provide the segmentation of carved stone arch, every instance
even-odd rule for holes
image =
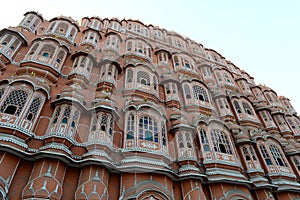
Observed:
[[[165,200],[165,196],[158,192],[154,191],[145,191],[144,193],[140,195],[137,199],[140,200]]]
[[[141,41],[150,47],[151,51],[153,51],[153,47],[152,46],[149,42],[149,41],[146,40],[141,37],[133,36],[129,36],[128,39],[127,37],[125,41],[131,40],[136,41]]]
[[[236,189],[232,189],[232,190],[227,191],[224,196],[225,197],[222,197],[218,200],[252,200],[251,194],[248,193],[248,194],[240,190]]]
[[[54,46],[58,48],[61,47],[66,49],[69,54],[70,50],[70,47],[65,44],[58,39],[50,37],[45,37],[43,38],[38,38],[32,41],[32,43],[33,45],[36,41],[37,43],[40,42],[44,45],[45,44],[49,44]]]
[[[166,189],[165,190],[165,186],[158,182],[151,180],[146,180],[139,182],[137,185],[130,188],[125,191],[124,192],[123,196],[123,200],[129,200],[133,199],[137,200],[172,200],[174,199],[171,193],[171,192]],[[152,199],[151,198],[151,196],[153,196]]]
[[[216,120],[212,119],[210,120],[209,121],[209,126],[208,124],[209,129],[219,129],[223,131],[224,131],[225,128],[225,132],[228,133],[230,132],[230,128],[223,122]]]
[[[105,36],[106,38],[111,35],[114,35],[118,37],[121,43],[122,41],[123,43],[123,39],[122,38],[118,33],[114,32],[109,32],[105,34]],[[114,21],[120,24],[121,25],[118,21]]]
[[[153,111],[152,113],[156,115],[156,117],[164,117],[162,118],[167,119],[166,115],[164,114],[163,110],[159,110],[161,109],[153,105],[147,104],[142,104],[137,106],[137,111],[146,110],[144,109],[149,109]]]
[[[37,91],[41,91],[41,93],[46,94],[44,95],[48,98],[46,99],[50,99],[51,95],[50,97],[50,88],[45,87],[40,83],[39,83],[35,80],[29,80],[22,78],[17,78],[8,80],[9,81],[9,85],[13,86],[14,85],[22,82],[26,84],[26,85],[30,85],[32,88],[32,90]]]

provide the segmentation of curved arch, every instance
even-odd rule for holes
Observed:
[[[119,74],[120,72],[121,74],[122,69],[119,62],[115,60],[111,60],[107,58],[104,59],[98,63],[98,66],[104,65],[109,63],[113,65],[117,68]]]
[[[162,199],[157,199],[160,200],[173,200],[171,192],[165,189],[165,186],[158,182],[151,180],[145,180],[138,183],[137,184],[137,185],[130,188],[125,191],[123,199],[125,200],[129,200],[133,198],[133,199],[146,200],[145,198],[149,196],[150,197],[151,196],[151,192],[154,193]]]
[[[172,53],[171,57],[172,55],[172,57],[176,55],[182,56],[183,54],[183,57],[187,57],[193,61],[195,64],[196,62],[196,60],[190,55],[186,52],[182,51],[178,52]]]
[[[125,40],[125,42],[126,42],[130,40],[134,40],[135,41],[139,40],[143,42],[148,45],[151,49],[151,51],[153,51],[153,47],[152,46],[149,42],[150,41],[145,40],[145,39],[140,37],[134,36],[130,35],[132,36],[128,36]]]
[[[159,108],[154,105],[148,104],[150,103],[142,102],[144,103],[139,102],[137,105],[131,104],[128,105],[124,107],[123,112],[125,112],[129,110],[131,108],[132,110],[132,108],[136,110],[137,111],[141,110],[143,108],[147,108],[147,107],[154,110],[157,115],[162,117],[166,119],[167,119],[167,118],[164,112],[162,112]]]
[[[92,28],[88,28],[83,31],[82,32],[83,34],[88,31],[94,32],[100,36],[99,38],[102,39],[102,36],[99,31],[97,31]]]
[[[140,110],[145,107],[148,107],[154,110],[158,115],[159,116],[166,118],[166,115],[158,108],[153,105],[142,103],[144,104],[141,104],[137,106],[137,110]]]
[[[33,44],[36,42],[43,41],[41,42],[52,41],[58,44],[60,48],[61,47],[64,47],[68,52],[69,54],[70,52],[70,47],[66,45],[59,40],[53,37],[45,37],[41,38],[37,38],[32,41],[32,45]]]
[[[179,37],[180,38],[186,42],[187,42],[186,39],[187,38],[185,38],[181,35],[175,32],[169,32],[168,31],[167,36],[175,37]]]
[[[267,132],[265,133],[267,134],[262,134],[256,137],[254,137],[255,141],[258,142],[260,141],[258,140],[261,140],[265,142],[268,140],[272,140],[271,141],[273,140],[273,142],[275,141],[277,145],[278,143],[281,147],[281,143],[278,138],[277,138],[273,135],[272,135]]]
[[[169,58],[172,56],[169,50],[167,50],[167,48],[160,46],[158,48],[157,46],[154,50],[154,54],[156,54],[160,52],[166,52],[167,53]]]
[[[123,40],[119,34],[114,32],[109,32],[104,35],[107,37],[110,35],[114,35],[118,36],[118,37],[120,40],[120,42],[123,42]],[[117,22],[117,21],[116,20],[116,22]],[[118,23],[119,23],[119,22],[118,21]]]
[[[70,24],[75,26],[77,29],[79,33],[80,31],[80,29],[76,21],[71,18],[63,16],[58,16],[60,17],[51,18],[53,19],[49,20],[49,22],[58,21],[66,21],[70,23]]]
[[[214,69],[212,66],[207,63],[204,62],[205,63],[201,63],[198,67],[210,67],[208,68]],[[203,62],[202,60],[198,60],[198,62]]]
[[[212,118],[208,120],[208,126],[210,126],[214,124],[216,124],[219,128],[221,126],[226,128],[229,133],[231,129],[230,128],[226,123],[226,122],[219,120],[221,119],[216,119]]]
[[[183,83],[187,82],[191,84],[194,82],[195,83],[201,84],[201,86],[205,87],[206,90],[210,90],[209,89],[205,83],[205,82],[202,81],[197,79],[191,78],[193,79],[183,79],[181,82],[182,85]]]
[[[43,23],[44,20],[41,14],[37,12],[33,11],[29,11],[25,13],[24,12],[24,16],[28,15],[29,14],[33,14],[39,17],[42,21]]]
[[[40,90],[46,95],[49,100],[51,96],[50,93],[50,91],[49,91],[43,87],[36,86],[34,82],[29,80],[20,78],[15,78],[17,79],[5,79],[7,80],[9,85],[14,85],[16,83],[20,82],[24,82],[32,86],[33,90],[36,91]]]

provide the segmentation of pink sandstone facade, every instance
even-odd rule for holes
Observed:
[[[19,200],[40,200],[44,199],[67,200],[201,200],[300,200],[300,121],[288,98],[277,95],[275,91],[265,86],[255,84],[253,77],[230,62],[217,52],[176,33],[134,20],[103,19],[97,17],[83,18],[80,26],[70,17],[56,17],[48,21],[36,12],[27,12],[18,26],[0,30],[0,199]]]

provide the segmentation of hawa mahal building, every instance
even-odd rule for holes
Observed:
[[[257,85],[248,73],[240,69],[217,52],[179,34],[134,20],[102,19],[97,17],[83,18],[80,25],[70,17],[56,17],[48,21],[37,12],[27,12],[18,26],[5,28],[0,33],[0,200],[11,200],[101,200],[289,200],[300,199],[300,121],[288,98],[279,95],[272,89],[263,85]]]

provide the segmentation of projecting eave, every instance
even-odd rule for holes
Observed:
[[[160,84],[163,84],[167,82],[172,82],[176,84],[178,87],[180,83],[180,82],[177,78],[177,76],[175,79],[174,75],[170,74],[163,74],[160,79],[160,81],[161,79]]]
[[[170,128],[170,132],[172,132],[180,130],[189,130],[193,131],[196,129],[194,127],[187,124],[178,124],[176,125],[175,125]]]
[[[21,33],[11,28],[5,28],[0,31],[0,35],[1,35],[8,32],[11,33],[15,35],[21,40],[22,44],[22,45],[27,46],[28,44],[28,42],[25,36]]]
[[[24,12],[24,16],[28,15],[29,14],[33,14],[37,16],[41,19],[42,22],[44,22],[44,20],[42,16],[43,15],[35,11],[29,11],[25,13]]]
[[[87,28],[81,32],[83,33],[83,34],[88,31],[92,31],[96,33],[100,38],[101,40],[102,38],[102,36],[99,31],[92,28]]]
[[[118,73],[121,73],[122,69],[119,62],[117,60],[113,60],[106,58],[102,60],[98,63],[98,67],[99,66],[109,63],[113,65],[118,69]]]
[[[155,46],[154,53],[154,54],[158,54],[160,52],[166,52],[168,54],[168,58],[171,58],[172,54],[170,52],[166,47],[162,46],[157,46],[156,48]]]
[[[55,42],[60,46],[65,48],[68,52],[69,54],[70,52],[70,47],[66,45],[59,40],[55,38],[47,36],[43,36],[45,37],[40,37],[33,40],[32,42],[41,41],[47,40],[51,40]]]
[[[84,50],[78,50],[71,54],[71,58],[73,61],[76,57],[83,56],[87,57],[91,59],[92,59],[93,63],[95,64],[97,62],[94,56],[88,52]]]
[[[78,108],[82,111],[87,111],[87,109],[83,103],[75,98],[67,97],[67,96],[65,97],[61,97],[58,99],[54,100],[51,102],[51,106],[56,107],[58,105],[67,104],[71,105],[75,104],[77,107]]]
[[[80,29],[77,21],[76,21],[70,17],[63,16],[59,16],[59,17],[52,18],[52,19],[48,21],[50,22],[58,20],[62,20],[67,21],[73,25],[77,28],[78,32],[80,32]]]
[[[112,30],[112,29],[109,29],[113,31],[105,32],[105,37],[108,37],[110,35],[114,35],[118,36],[118,37],[120,40],[120,42],[123,42],[123,40],[121,36],[120,35]]]
[[[112,113],[116,120],[119,120],[120,118],[120,116],[118,112],[115,108],[115,107],[108,106],[106,105],[99,104],[95,105],[88,109],[88,111],[92,112],[90,111],[96,111],[96,112],[101,110],[107,112]]]

